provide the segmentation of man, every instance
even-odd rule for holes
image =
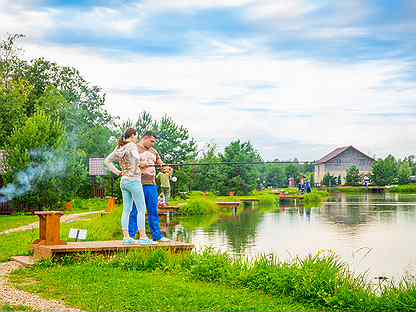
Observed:
[[[162,167],[163,163],[158,153],[153,147],[156,143],[157,137],[154,133],[149,131],[145,133],[143,137],[137,145],[141,159],[150,166],[142,168],[142,174],[141,176],[146,205],[148,216],[148,221],[150,229],[152,233],[152,240],[162,242],[171,241],[167,238],[162,236],[160,229],[160,223],[158,213],[158,191],[156,183],[156,169],[155,165]],[[137,229],[137,216],[136,218],[137,211],[134,203],[133,205],[133,209],[130,215],[129,222],[129,233],[132,238],[136,237]]]
[[[156,177],[156,178],[160,183],[160,188],[162,195],[163,193],[164,202],[167,206],[170,198],[170,194],[171,190],[170,181],[172,174],[173,169],[166,166],[162,168],[161,173],[160,171]]]

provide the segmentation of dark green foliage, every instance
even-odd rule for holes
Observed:
[[[353,186],[360,185],[362,181],[359,170],[356,166],[352,166],[347,170],[346,179],[346,183]]]
[[[384,159],[380,159],[374,162],[372,169],[372,176],[371,178],[374,184],[381,186],[389,185],[397,182],[398,166],[397,162],[393,156],[390,155]]]
[[[323,177],[322,184],[329,187],[333,187],[337,185],[337,178],[333,176],[329,173],[328,173]]]

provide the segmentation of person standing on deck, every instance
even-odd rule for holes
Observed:
[[[124,207],[121,219],[122,230],[123,234],[123,244],[135,244],[150,245],[157,244],[147,237],[145,230],[145,213],[146,209],[145,202],[141,180],[141,174],[140,167],[147,165],[141,158],[136,146],[137,138],[137,133],[135,129],[129,127],[123,135],[114,151],[104,160],[104,164],[116,175],[121,177],[120,185],[122,193],[123,203]],[[136,241],[132,238],[130,238],[128,230],[129,220],[133,206],[133,202],[137,208],[135,216],[136,225],[138,225],[140,239]],[[120,166],[121,170],[114,166],[113,162],[118,162]]]
[[[160,181],[160,188],[161,192],[163,195],[165,204],[168,205],[168,204],[170,197],[171,188],[170,183],[170,179],[173,171],[171,167],[169,167],[165,166],[166,167],[163,167],[161,173],[160,171],[156,177],[156,179]]]
[[[151,131],[145,133],[143,137],[137,145],[140,156],[143,160],[147,162],[148,166],[142,169],[141,177],[146,205],[148,216],[148,221],[150,229],[152,233],[152,239],[155,241],[164,242],[171,241],[162,235],[160,229],[160,223],[158,213],[158,191],[156,183],[156,166],[163,166],[163,163],[158,153],[154,147],[158,137]],[[133,205],[133,209],[130,215],[129,226],[129,233],[130,237],[135,238],[137,231],[137,219],[136,217],[137,211]]]

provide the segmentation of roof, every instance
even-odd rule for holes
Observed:
[[[354,147],[352,146],[344,146],[346,147],[341,147],[336,149],[325,156],[318,161],[317,164],[321,164],[326,163],[331,160],[343,153],[347,150],[351,148],[355,150],[368,158],[374,160],[373,158],[363,153]]]

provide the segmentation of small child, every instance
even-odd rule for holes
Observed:
[[[163,194],[164,200],[165,205],[168,205],[168,202],[170,198],[170,189],[171,191],[170,182],[170,177],[171,179],[173,169],[170,167],[167,166],[163,167],[161,173],[160,171],[156,177],[160,182],[161,195],[162,194]]]

